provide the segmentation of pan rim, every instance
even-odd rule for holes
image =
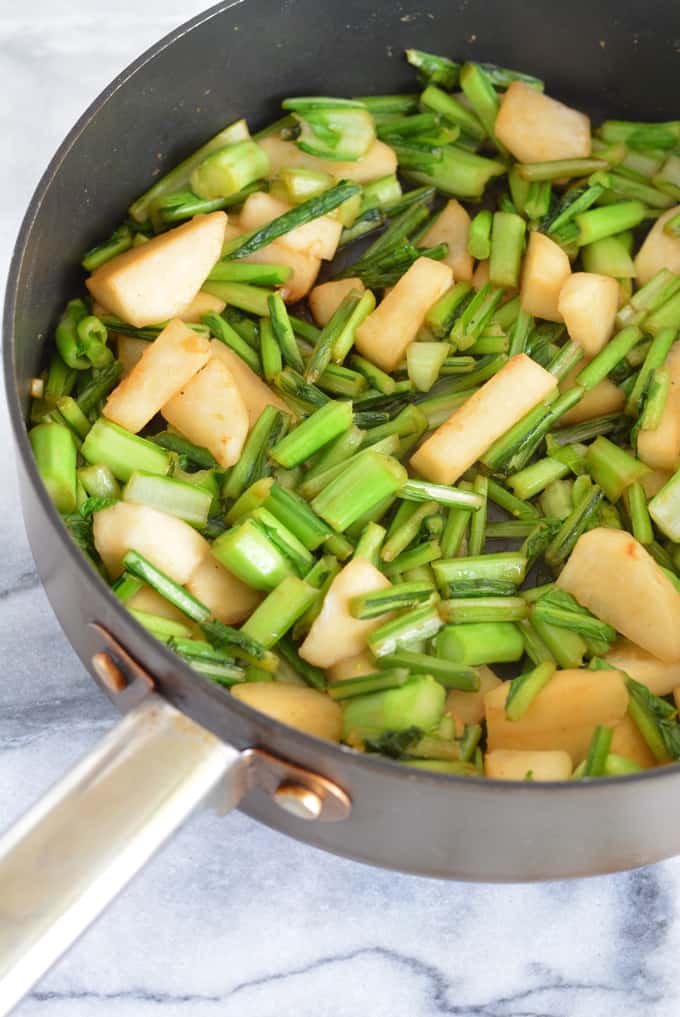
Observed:
[[[29,241],[44,200],[65,158],[90,124],[121,87],[162,52],[199,26],[227,11],[243,5],[247,0],[222,0],[169,32],[130,63],[95,97],[65,136],[38,181],[25,213],[14,245],[7,278],[3,317],[3,354],[4,386],[15,449],[41,506],[57,535],[61,554],[74,563],[81,582],[101,584],[111,611],[123,627],[132,625],[140,637],[161,652],[169,667],[178,669],[183,680],[195,682],[220,706],[245,719],[255,718],[266,727],[268,738],[275,744],[278,733],[285,731],[287,738],[303,747],[321,749],[325,757],[342,764],[432,786],[455,786],[458,791],[497,793],[502,789],[509,794],[581,794],[605,792],[612,786],[622,788],[635,786],[643,781],[676,777],[680,770],[680,762],[623,776],[599,778],[595,780],[550,782],[506,780],[476,776],[460,776],[412,768],[378,755],[367,755],[343,745],[315,737],[267,716],[230,696],[192,669],[151,635],[125,609],[108,587],[93,570],[70,537],[40,478],[31,449],[15,377],[16,330],[15,325],[18,285]]]

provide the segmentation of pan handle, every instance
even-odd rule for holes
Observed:
[[[153,693],[120,721],[113,731],[14,826],[0,840],[0,1015],[6,1015],[69,947],[197,807],[219,788],[221,809],[235,807],[246,790],[248,756],[227,745]]]

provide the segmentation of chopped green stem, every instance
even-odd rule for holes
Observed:
[[[209,282],[245,283],[257,286],[281,286],[292,276],[292,270],[289,266],[266,264],[257,264],[220,261],[214,267],[207,278]]]
[[[554,665],[556,662],[550,650],[540,637],[528,618],[519,622],[518,626],[523,638],[525,652],[535,667],[543,663],[548,662]]]
[[[56,409],[67,424],[79,439],[84,439],[91,428],[91,423],[78,404],[71,396],[64,396],[56,399]]]
[[[532,533],[537,523],[536,519],[505,520],[497,521],[488,523],[486,531],[487,539],[520,539],[527,536]]]
[[[642,366],[636,378],[633,388],[626,401],[626,412],[633,416],[637,416],[642,406],[653,372],[664,364],[667,355],[676,337],[676,333],[674,329],[665,328],[658,331],[651,343]]]
[[[593,359],[576,377],[576,383],[587,391],[592,389],[603,380],[623,359],[642,338],[642,331],[636,326],[628,326],[619,332]]]
[[[493,219],[493,215],[491,211],[484,209],[475,215],[471,222],[469,230],[467,248],[468,252],[472,257],[480,260],[484,260],[489,258],[491,251],[491,232]]]
[[[260,506],[252,512],[251,519],[261,531],[265,533],[270,540],[292,565],[298,576],[305,577],[313,566],[314,559],[310,552],[300,540],[275,516],[264,507]]]
[[[519,721],[526,713],[535,699],[552,678],[556,670],[554,663],[546,661],[540,664],[531,671],[521,675],[512,680],[505,705],[505,715],[509,721]]]
[[[661,724],[668,715],[663,708],[668,708],[669,712],[674,712],[669,704],[655,696],[643,685],[627,677],[626,684],[629,693],[628,712],[645,741],[659,764],[664,764],[672,761],[672,756],[664,739]]]
[[[298,416],[304,416],[316,409],[327,405],[330,401],[328,396],[315,385],[306,382],[293,368],[288,367],[273,378],[273,387],[282,394],[285,399],[293,408]]]
[[[353,617],[360,619],[371,619],[392,612],[431,603],[436,598],[430,585],[425,582],[403,582],[392,586],[386,590],[382,590],[353,597],[350,602],[350,611]]]
[[[44,423],[32,428],[28,434],[39,474],[57,510],[63,514],[74,513],[77,505],[77,479],[76,470],[77,452],[72,433],[67,426],[56,423]]]
[[[176,453],[181,457],[189,461],[192,466],[201,469],[214,469],[218,464],[208,449],[195,445],[180,435],[173,432],[162,431],[152,436],[150,440],[164,449]]]
[[[273,334],[280,349],[284,362],[299,372],[303,372],[304,366],[286,306],[280,294],[274,293],[268,299],[269,320]]]
[[[489,277],[491,284],[508,288],[516,288],[519,282],[520,267],[526,229],[525,220],[516,214],[501,211],[494,213],[491,240],[491,253],[489,269]]]
[[[307,484],[330,468],[344,462],[354,454],[361,447],[365,432],[353,425],[317,454],[312,463],[307,469],[301,492],[307,498],[307,494],[304,489]]]
[[[299,656],[295,645],[289,637],[285,636],[277,642],[277,651],[283,659],[299,676],[307,685],[320,691],[326,691],[326,679],[323,670],[310,664]]]
[[[390,396],[394,391],[396,383],[392,377],[369,361],[357,354],[353,354],[350,360],[350,366],[363,375],[371,386],[379,392]]]
[[[133,597],[143,588],[143,584],[142,580],[124,571],[112,585],[111,590],[122,603],[126,603]]]
[[[446,121],[459,127],[463,133],[480,142],[485,136],[485,129],[478,117],[456,98],[437,86],[437,83],[433,82],[426,87],[420,97],[421,107],[436,112]]]
[[[238,259],[246,257],[292,230],[334,210],[355,194],[360,193],[360,185],[347,181],[342,181],[334,187],[284,213],[269,223],[251,232],[243,238],[239,237],[235,246],[228,251],[227,257]]]
[[[608,275],[618,279],[632,279],[635,275],[635,267],[626,243],[621,240],[627,234],[620,234],[615,236],[607,237],[582,248],[581,253],[582,260],[585,271],[598,274]]]
[[[270,319],[262,318],[260,326],[260,358],[264,377],[267,382],[271,382],[276,375],[281,371],[283,366],[281,350],[275,338]]]
[[[132,548],[124,555],[123,564],[126,571],[140,579],[155,590],[167,601],[194,621],[199,622],[206,622],[211,616],[210,609],[145,558]]]
[[[612,502],[616,502],[629,485],[639,480],[650,471],[648,467],[626,451],[602,436],[598,436],[589,448],[585,458],[586,465],[595,483],[602,488],[607,498]]]
[[[191,633],[190,628],[186,625],[171,619],[133,608],[128,608],[130,614],[149,632],[157,639],[162,642],[168,643],[176,638],[188,638]]]
[[[643,545],[650,545],[654,539],[653,527],[648,508],[646,495],[641,482],[634,482],[626,489],[625,496],[628,513],[630,518],[634,537]]]
[[[428,639],[436,635],[443,623],[435,607],[429,605],[410,610],[394,619],[385,623],[371,633],[368,637],[368,644],[371,651],[377,658],[393,653],[406,644],[423,639]]]
[[[350,461],[334,480],[313,499],[312,509],[337,532],[343,532],[383,500],[396,494],[408,479],[405,469],[392,458],[369,449]]]
[[[526,501],[534,497],[546,488],[551,483],[566,476],[570,473],[569,467],[563,463],[551,458],[545,458],[531,464],[512,476],[508,478],[507,482],[517,497]]]
[[[583,359],[584,355],[583,348],[577,343],[573,341],[569,341],[562,347],[553,359],[548,365],[547,370],[559,380],[563,380],[566,375]]]
[[[311,509],[306,501],[294,491],[287,490],[276,483],[272,483],[267,496],[262,504],[273,515],[309,550],[315,550],[332,535],[332,531]]]
[[[648,215],[646,207],[642,202],[633,200],[621,202],[592,209],[575,216],[574,220],[578,228],[578,243],[580,247],[604,238],[638,226]]]
[[[471,514],[470,510],[458,508],[451,508],[448,513],[445,525],[440,540],[442,554],[445,559],[454,557],[460,549],[466,534]],[[461,490],[472,490],[471,486],[464,481],[459,486]]]
[[[210,492],[197,486],[169,477],[139,472],[134,472],[126,483],[122,496],[124,501],[139,504],[145,504],[157,510],[177,517],[193,525],[201,527],[206,525],[213,497]],[[111,497],[110,493],[98,497]]]
[[[577,386],[557,397],[553,402],[540,404],[532,410],[499,439],[479,458],[492,471],[506,475],[516,472],[527,464],[547,433],[552,429],[558,419],[578,402],[582,397],[583,389]]]
[[[440,339],[449,334],[454,321],[471,298],[474,292],[469,282],[460,281],[447,290],[439,300],[435,302],[426,314],[425,323],[436,338]]]
[[[354,345],[356,330],[375,307],[376,301],[372,291],[368,288],[354,305],[350,313],[337,328],[334,335],[331,350],[331,358],[334,363],[339,364],[345,359]]]
[[[640,416],[640,428],[647,430],[654,430],[659,427],[671,386],[671,378],[669,368],[656,368],[651,376],[642,412]]]
[[[529,336],[534,327],[534,318],[521,308],[510,332],[510,346],[508,352],[510,357],[514,356],[520,353],[525,352]]]
[[[436,638],[436,654],[456,665],[477,666],[482,664],[512,662],[519,660],[524,651],[524,644],[520,631],[514,622],[480,622],[458,625],[450,625],[443,628]]]
[[[535,181],[530,183],[524,209],[525,213],[532,222],[540,222],[548,216],[551,204],[552,192],[552,184],[548,181]]]
[[[399,497],[408,501],[422,502],[426,501],[476,512],[484,507],[484,493],[470,492],[453,487],[417,480],[409,479],[399,493]]]
[[[131,229],[127,224],[123,224],[114,231],[109,240],[87,251],[80,262],[86,272],[93,272],[112,258],[132,247],[133,235]]]
[[[642,768],[638,764],[626,757],[616,754],[610,752],[606,757],[603,772],[605,776],[610,776],[617,777],[642,772]]]
[[[392,146],[397,155],[402,173],[420,184],[434,185],[443,194],[472,199],[480,198],[489,181],[505,172],[505,165],[501,161],[490,159],[469,151],[460,145],[448,144],[438,146],[418,145],[414,142],[408,144],[396,144]]]
[[[386,536],[386,531],[384,527],[374,522],[369,522],[363,531],[359,540],[354,550],[354,557],[358,558],[362,558],[370,562],[374,567],[378,568],[380,563],[380,555],[383,543]]]
[[[441,549],[438,541],[433,539],[419,544],[403,552],[385,566],[385,571],[389,578],[394,579],[403,573],[422,566],[441,558]]]
[[[271,457],[284,468],[291,468],[303,462],[342,433],[348,430],[352,423],[352,402],[330,401],[312,414],[281,440],[270,451]]]
[[[557,447],[563,447],[587,441],[601,434],[612,434],[628,428],[630,423],[622,414],[607,414],[570,427],[562,428],[551,435]]]
[[[494,129],[496,119],[500,105],[500,101],[492,83],[487,76],[481,65],[473,63],[465,63],[461,69],[460,74],[460,86],[466,98],[482,124],[486,132],[501,153],[505,154],[506,150],[495,137]]]
[[[103,464],[96,464],[83,467],[77,470],[78,479],[82,484],[87,494],[92,497],[98,499],[105,498],[114,500],[120,498],[121,491],[120,486],[109,467]]]
[[[462,352],[473,345],[483,332],[503,298],[503,290],[494,286],[489,281],[475,295],[467,305],[461,315],[455,320],[450,333],[450,339]]]
[[[680,542],[680,471],[677,471],[663,486],[649,502],[649,512],[656,525],[663,534],[675,542]]]
[[[473,482],[473,492],[481,498],[482,503],[474,513],[471,519],[468,541],[468,549],[471,556],[481,555],[483,553],[486,536],[488,493],[488,478],[478,473]]]
[[[161,475],[168,474],[170,467],[170,457],[166,451],[153,442],[133,434],[103,417],[99,417],[87,435],[80,450],[83,457],[90,463],[95,464],[102,463],[108,466],[118,480],[126,482],[135,471]]]
[[[256,640],[263,646],[271,650],[311,605],[316,598],[317,591],[301,579],[289,575],[276,587],[254,611],[243,625],[240,631]]]
[[[221,315],[211,312],[202,317],[203,323],[208,326],[212,335],[231,349],[256,373],[261,374],[262,368],[258,354]]]
[[[536,181],[552,181],[587,176],[598,171],[606,171],[608,167],[607,161],[591,158],[576,158],[530,163],[518,163],[517,171],[523,179],[531,182]]]
[[[564,591],[552,589],[537,599],[534,605],[532,617],[555,627],[566,629],[576,632],[585,638],[598,640],[609,644],[613,642],[616,637],[616,631],[608,624],[599,620],[582,607],[568,594]]]
[[[603,490],[595,484],[592,489],[578,504],[564,521],[560,529],[547,549],[545,555],[546,562],[555,568],[562,565],[571,552],[578,538],[585,530],[596,516],[600,503],[604,496]]]
[[[510,492],[493,478],[488,478],[488,498],[500,507],[504,509],[517,519],[530,520],[537,518],[539,514],[537,509],[525,500]]]
[[[448,689],[457,689],[463,691],[477,691],[479,687],[479,675],[473,668],[453,665],[448,661],[438,657],[405,649],[398,649],[393,653],[380,657],[379,664],[381,668],[405,668],[413,674],[426,674],[431,675],[442,685]]]
[[[438,724],[442,716],[445,698],[445,690],[431,675],[411,677],[400,687],[351,698],[343,707],[343,739],[350,742],[364,731],[371,740],[379,735],[415,729],[409,739],[409,744],[420,738],[423,731],[431,730]]]
[[[362,298],[358,290],[351,290],[344,298],[325,327],[321,331],[318,337],[313,351],[307,363],[304,374],[305,380],[310,383],[316,382],[330,362],[337,339],[346,326],[350,318]]]
[[[401,688],[409,679],[409,672],[404,668],[393,668],[377,672],[337,681],[327,687],[327,693],[336,702],[390,689]]]
[[[212,545],[212,550],[216,557],[232,572],[246,583],[256,589],[268,591],[275,588],[287,575],[294,575],[294,565],[276,545],[268,534],[252,519],[247,519],[219,536]]]
[[[502,622],[517,621],[527,616],[528,608],[524,600],[520,597],[474,597],[470,598],[458,598],[442,601],[438,607],[439,613],[446,624],[458,624],[482,622]]]
[[[228,501],[238,499],[245,489],[264,475],[267,468],[267,456],[272,444],[277,443],[288,427],[289,421],[288,415],[270,405],[264,408],[247,438],[238,461],[231,469],[223,486],[222,495]]]
[[[417,69],[420,79],[429,84],[441,85],[443,89],[450,91],[458,84],[460,65],[445,57],[432,54],[421,50],[411,48],[406,49],[405,53],[408,63]]]
[[[506,580],[518,585],[525,579],[527,562],[524,556],[516,552],[500,552],[477,556],[469,556],[447,560],[438,561],[433,567],[438,584],[443,595],[453,595],[454,584],[463,581]]]

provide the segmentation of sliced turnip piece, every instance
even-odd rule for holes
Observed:
[[[528,163],[587,157],[591,155],[591,142],[590,121],[586,115],[555,100],[520,81],[514,81],[502,97],[494,128],[496,137],[512,154],[520,162]]]
[[[619,298],[619,289],[618,282],[610,277],[593,273],[577,272],[568,277],[560,292],[558,302],[558,312],[564,319],[570,338],[582,347],[586,356],[592,358],[606,345],[613,333]]]
[[[572,594],[578,602],[597,617],[613,626],[620,633],[652,654],[667,662],[680,659],[680,595],[660,567],[640,543],[626,531],[597,527],[580,536],[557,582],[558,586]]]
[[[128,550],[133,549],[137,551],[176,582],[183,585],[195,571],[210,550],[210,545],[193,527],[174,516],[168,515],[150,507],[132,503],[119,502],[96,513],[93,518],[93,533],[95,546],[111,579],[117,577],[123,569],[122,559]]]
[[[598,724],[613,726],[624,718],[628,703],[628,695],[622,673],[618,671],[569,669],[557,671],[535,698],[520,720],[510,720],[506,717],[505,706],[511,683],[505,682],[485,696],[488,750],[506,749],[527,751],[542,750],[567,752],[576,766],[585,758],[594,731]]]
[[[387,578],[365,559],[355,558],[350,561],[333,580],[326,594],[321,612],[314,621],[306,638],[300,648],[300,657],[319,667],[329,667],[349,657],[353,657],[366,650],[368,635],[387,620],[388,616],[367,620],[355,619],[351,612],[349,603],[354,596],[388,588],[391,584]]]
[[[559,310],[559,299],[561,290],[571,275],[571,268],[568,256],[560,246],[543,233],[532,231],[529,236],[528,246],[523,266],[520,294],[522,309],[535,316],[557,322],[562,322],[562,316]]]
[[[428,310],[451,285],[453,274],[449,266],[425,257],[419,257],[409,268],[375,309],[356,330],[355,348],[365,357],[386,371],[393,371],[404,356],[409,345],[415,338]]]
[[[411,459],[412,466],[427,480],[444,484],[452,484],[500,437],[557,387],[557,379],[524,353],[513,357],[490,379],[446,420],[423,444]]]
[[[85,282],[93,297],[118,317],[136,327],[142,327],[168,320],[181,313],[197,294],[210,271],[220,256],[228,218],[224,212],[219,211],[197,217],[113,258],[101,266]]]
[[[173,319],[153,341],[148,343],[140,358],[127,375],[110,394],[102,412],[105,417],[134,433],[139,432],[172,397],[206,364],[210,357],[210,341],[190,329],[178,319]]]
[[[238,460],[249,429],[249,417],[236,380],[222,359],[213,356],[203,369],[199,372],[161,408],[162,414],[169,424],[195,444],[209,449],[219,464],[228,468]]]

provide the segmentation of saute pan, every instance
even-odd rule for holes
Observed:
[[[59,310],[80,283],[79,255],[117,225],[122,209],[157,176],[226,124],[244,114],[255,129],[278,116],[278,100],[289,94],[367,94],[413,89],[413,79],[401,56],[407,45],[524,69],[547,79],[551,93],[589,112],[638,119],[670,119],[678,115],[677,84],[680,65],[680,6],[670,3],[521,0],[428,0],[424,3],[353,0],[247,0],[220,4],[165,38],[118,77],[90,107],[62,144],[36,190],[17,242],[6,294],[4,359],[26,527],[39,573],[64,631],[100,686],[125,716],[104,742],[0,841],[0,1014],[8,1011],[196,807],[211,797],[223,809],[237,806],[266,824],[332,852],[393,869],[445,878],[476,880],[534,880],[600,874],[645,864],[680,852],[680,768],[674,765],[637,776],[560,785],[514,784],[412,770],[315,739],[255,712],[197,674],[144,631],[121,606],[71,542],[38,477],[25,432],[29,379],[39,371]]]

